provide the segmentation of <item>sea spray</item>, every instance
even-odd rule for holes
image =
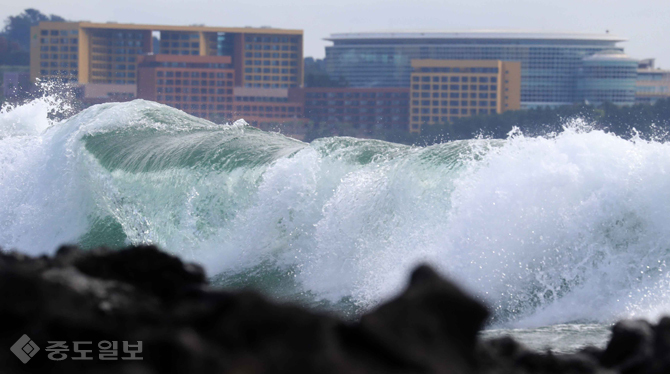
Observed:
[[[398,292],[412,266],[426,261],[464,285],[493,308],[497,325],[531,326],[574,321],[606,322],[627,316],[654,316],[670,309],[666,263],[670,255],[670,146],[661,142],[625,139],[572,124],[563,133],[529,138],[517,132],[505,140],[478,139],[418,147],[351,138],[323,138],[308,144],[247,126],[242,120],[232,125],[217,125],[159,104],[139,100],[94,106],[63,121],[48,121],[48,110],[34,102],[0,112],[0,246],[34,254],[51,252],[64,243],[79,243],[85,246],[154,243],[186,259],[202,263],[216,282],[222,286],[256,287],[270,295],[333,308],[363,311]]]

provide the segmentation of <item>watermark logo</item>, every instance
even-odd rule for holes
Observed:
[[[24,334],[10,349],[24,364],[28,362],[40,349],[28,336]]]
[[[48,341],[48,346],[44,349],[48,354],[48,359],[52,361],[62,361],[67,359],[74,360],[94,360],[96,344],[92,341]],[[141,356],[143,349],[143,341],[137,341],[133,342],[129,341],[105,341],[98,342],[97,347],[97,359],[102,360],[144,360]],[[24,364],[31,360],[40,349],[25,333],[10,349]],[[71,352],[68,343],[73,343],[73,352]]]

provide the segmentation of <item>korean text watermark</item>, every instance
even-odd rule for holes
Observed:
[[[44,350],[47,354],[48,359],[54,361],[75,360],[143,360],[141,356],[143,349],[142,341],[112,341],[104,340],[99,342],[87,341],[47,341],[47,346]],[[24,334],[10,349],[24,364],[31,360],[40,350],[39,346],[26,335]]]

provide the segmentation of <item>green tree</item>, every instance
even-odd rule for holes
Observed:
[[[624,138],[639,136],[643,139],[652,139],[670,142],[670,99],[658,100],[654,105],[641,104],[630,106],[618,106],[607,103],[597,107],[583,104],[570,105],[553,108],[538,108],[527,110],[510,111],[500,114],[483,115],[461,118],[448,123],[422,126],[421,135],[415,135],[408,132],[377,128],[365,133],[365,137],[395,142],[404,144],[429,145],[453,140],[470,139],[481,135],[488,138],[505,139],[513,128],[519,128],[525,136],[541,136],[553,133],[559,133],[575,119],[579,119],[595,129],[612,133]],[[308,141],[321,137],[344,135],[361,136],[354,133],[344,124],[332,124],[330,125],[310,128],[306,137]]]
[[[0,36],[0,66],[8,65],[11,66],[16,66],[18,65],[25,66],[29,65],[29,52],[26,50],[21,49],[21,48],[17,42],[11,41],[4,36]]]
[[[336,79],[332,77],[326,72],[324,60],[319,59],[315,59],[311,57],[306,57],[304,60],[304,65],[305,87],[347,87],[349,84],[343,76]]]
[[[422,133],[413,144],[432,144],[450,140],[470,139],[479,135],[492,138],[506,138],[508,133],[514,128],[519,128],[526,136],[538,136],[560,132],[575,119],[579,119],[595,129],[607,131],[624,138],[629,138],[637,134],[645,139],[670,140],[670,99],[658,100],[654,105],[641,104],[630,106],[618,106],[607,103],[597,107],[581,104],[551,108],[539,108],[527,110],[510,111],[501,114],[485,115],[461,118],[447,124],[427,125],[422,127]]]
[[[30,28],[39,24],[39,22],[44,21],[62,22],[66,21],[62,17],[55,15],[48,16],[35,9],[29,8],[22,13],[16,16],[9,16],[5,21],[5,27],[2,34],[11,42],[16,42],[23,50],[28,51],[30,46]]]

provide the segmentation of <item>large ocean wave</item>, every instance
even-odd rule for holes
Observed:
[[[0,246],[32,254],[49,253],[65,242],[87,247],[153,243],[185,259],[202,263],[217,284],[232,287],[255,287],[272,296],[354,313],[370,308],[401,289],[412,266],[425,261],[471,290],[494,310],[494,324],[528,326],[577,321],[606,322],[630,316],[654,317],[670,310],[670,277],[665,263],[670,259],[670,144],[634,138],[630,141],[574,123],[558,134],[530,138],[514,132],[505,140],[479,139],[416,147],[353,138],[324,138],[309,144],[247,126],[242,120],[232,125],[217,125],[156,103],[141,101],[98,105],[60,122],[47,119],[56,102],[42,99],[0,112]]]

